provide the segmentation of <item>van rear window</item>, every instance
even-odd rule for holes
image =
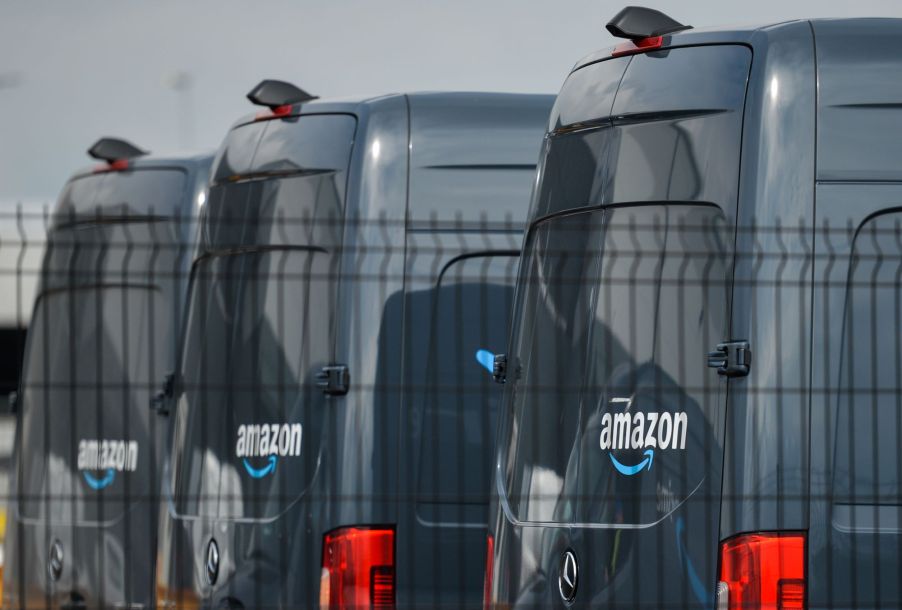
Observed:
[[[306,492],[318,469],[326,397],[316,385],[316,374],[332,361],[340,247],[344,226],[344,195],[357,120],[348,115],[314,115],[291,119],[266,121],[235,128],[221,153],[205,214],[201,247],[204,253],[192,267],[185,341],[182,350],[175,444],[179,449],[173,468],[177,514],[252,521],[277,517]],[[232,155],[230,151],[254,139],[240,134],[258,133],[253,155]]]
[[[22,385],[21,446],[28,451],[22,462],[19,485],[20,511],[24,518],[67,523],[107,523],[121,516],[128,506],[145,498],[158,457],[148,426],[150,390],[167,370],[172,357],[164,342],[151,349],[152,337],[165,337],[174,333],[170,307],[161,288],[143,284],[106,284],[45,293],[39,297],[29,332],[29,347]]]
[[[334,259],[322,249],[314,248],[207,257],[197,262],[193,274],[187,338],[182,366],[183,390],[178,407],[179,419],[177,445],[181,448],[176,470],[177,509],[180,514],[230,518],[258,519],[277,516],[304,492],[317,470],[324,403],[322,393],[314,384],[317,368],[328,363],[331,345],[330,319],[334,306]]]
[[[708,345],[725,331],[729,260],[723,214],[716,206],[671,204],[630,206],[565,215],[541,222],[530,232],[521,284],[523,292],[517,307],[513,350],[518,377],[513,381],[506,474],[506,500],[515,517],[520,521],[580,524],[651,524],[666,516],[708,482],[719,484],[722,408],[716,375],[702,363]]]

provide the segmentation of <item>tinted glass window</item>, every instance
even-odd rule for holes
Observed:
[[[612,209],[606,214],[601,265],[583,397],[576,521],[580,523],[624,523],[647,524],[656,522],[697,491],[704,480],[718,476],[719,426],[722,416],[720,386],[714,373],[705,366],[704,355],[725,331],[729,260],[726,247],[727,234],[719,208],[671,204],[663,206]]]
[[[582,207],[602,205],[606,200],[605,188],[610,190],[610,172],[607,167],[608,156],[617,133],[613,128],[603,128],[549,136],[548,145],[540,175],[534,207],[530,213],[530,218],[540,218],[556,212]]]
[[[321,391],[315,387],[315,376],[321,366],[328,364],[331,345],[331,313],[334,307],[334,259],[319,247],[204,258],[195,265],[183,368],[183,391],[178,407],[180,457],[175,484],[179,513],[232,518],[259,518],[276,516],[303,492],[316,471],[320,441],[319,424],[325,404]]]
[[[719,387],[703,360],[709,344],[724,333],[729,260],[722,214],[717,207],[672,204],[590,211],[546,220],[532,230],[526,250],[528,257],[521,283],[525,290],[517,307],[514,352],[520,375],[514,380],[507,472],[508,501],[517,518],[526,521],[646,524],[656,522],[696,491],[704,480],[717,478],[717,427],[722,415]]]
[[[279,514],[304,493],[316,472],[321,441],[320,422],[327,404],[314,376],[331,360],[339,250],[343,229],[345,184],[356,122],[352,116],[326,115],[267,122],[251,166],[252,177],[213,185],[204,222],[202,247],[206,252],[192,269],[186,337],[183,347],[175,443],[174,486],[179,514],[242,519],[270,518]]]
[[[20,508],[24,517],[67,522],[108,522],[120,516],[129,502],[136,502],[150,487],[157,457],[148,426],[149,390],[167,369],[171,356],[163,344],[154,349],[154,339],[174,334],[167,297],[156,287],[137,285],[101,285],[74,290],[61,290],[40,296],[29,333],[29,357],[24,376],[22,404]]]
[[[511,386],[513,419],[509,433],[507,465],[507,498],[519,519],[530,521],[572,521],[575,501],[576,447],[580,416],[579,401],[581,382],[585,370],[588,339],[591,328],[591,309],[597,285],[602,213],[569,215],[540,224],[529,235],[521,278],[522,297],[517,309],[517,322],[508,382]]]
[[[343,214],[343,189],[344,171],[336,171],[214,186],[210,188],[209,204],[204,226],[202,244],[208,251],[219,251],[258,246],[274,247],[279,246],[321,244],[337,244],[341,235]]]
[[[176,218],[185,200],[186,175],[182,170],[142,169],[98,174],[72,180],[64,192],[48,241],[40,276],[41,287],[30,327],[23,371],[19,479],[23,516],[61,521],[96,522],[118,518],[129,503],[146,499],[156,472],[155,419],[150,417],[149,397],[175,362],[174,342],[182,306],[179,300],[184,262],[190,250],[184,225],[190,218]]]

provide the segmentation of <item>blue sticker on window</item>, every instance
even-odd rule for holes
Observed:
[[[481,349],[476,352],[475,357],[478,363],[484,367],[492,375],[494,371],[494,361],[495,355],[491,352],[485,349]]]

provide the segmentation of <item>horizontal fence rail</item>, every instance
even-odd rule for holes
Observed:
[[[570,544],[582,566],[583,604],[609,608],[715,608],[723,541],[752,532],[804,532],[809,608],[902,607],[902,217],[892,213],[859,222],[728,223],[717,209],[689,212],[658,205],[570,211],[534,221],[396,217],[362,218],[340,209],[298,214],[198,209],[184,215],[22,207],[0,210],[0,384],[9,404],[0,424],[6,522],[4,597],[51,608],[85,593],[114,605],[146,586],[160,607],[202,607],[209,593],[253,607],[289,607],[303,587],[318,590],[297,608],[318,602],[325,535],[348,526],[383,526],[394,532],[391,588],[394,607],[482,607],[487,535],[491,535],[492,602],[499,608],[545,608],[559,603],[559,559]],[[218,540],[216,575],[210,576],[208,539]],[[65,548],[59,575],[53,562],[56,543]]]

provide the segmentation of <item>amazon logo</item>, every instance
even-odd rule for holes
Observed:
[[[101,490],[112,484],[118,472],[132,472],[137,469],[138,451],[138,445],[137,441],[83,439],[79,441],[77,461],[77,467],[89,487],[95,490]]]
[[[292,424],[258,424],[240,425],[237,432],[236,455],[241,460],[246,471],[251,478],[263,478],[275,473],[279,458],[299,456],[301,451],[302,431],[302,425],[298,423]]]
[[[612,398],[610,405],[625,405],[622,412],[607,412],[602,416],[599,443],[601,450],[608,451],[612,465],[620,473],[626,476],[633,476],[652,468],[656,451],[673,450],[685,450],[688,424],[688,415],[684,412],[648,412],[638,411],[631,414],[632,398]],[[641,450],[643,459],[636,463],[623,463],[615,456],[615,452],[621,450]]]

